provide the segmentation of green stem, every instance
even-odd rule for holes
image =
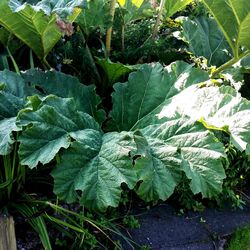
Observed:
[[[91,68],[92,68],[97,79],[98,83],[101,83],[101,78],[96,66],[96,65],[91,52],[86,41],[85,37],[81,28],[80,27],[80,32],[82,39],[82,41],[85,46],[86,51],[89,59],[90,65],[91,63]]]
[[[17,148],[17,142],[15,142],[14,150],[13,154],[12,169],[12,175],[14,178],[16,166],[16,162]]]
[[[125,24],[123,24],[122,27],[121,34],[122,48],[122,52],[126,51],[125,50]]]
[[[46,70],[48,70],[52,69],[52,68],[48,62],[47,61],[45,56],[42,61],[42,63],[44,66]]]
[[[8,61],[7,56],[2,56],[2,61],[4,68],[9,70],[9,65]]]
[[[11,181],[13,180],[12,171],[11,164],[10,155],[6,155],[8,156],[3,156],[4,165],[5,175],[5,180],[7,181],[11,180]],[[9,201],[11,195],[12,189],[12,184],[10,184],[9,186],[8,184],[7,191],[7,197]]]
[[[226,69],[229,68],[239,61],[244,57],[248,55],[249,53],[250,55],[250,51],[245,51],[245,52],[241,54],[238,58],[235,57],[230,60],[229,61],[222,65],[214,71],[211,77],[212,78],[214,78],[220,73]]]
[[[159,10],[157,17],[156,23],[155,23],[152,35],[152,39],[156,39],[155,38],[158,33],[158,31],[162,17],[165,4],[165,1],[167,0],[161,0]]]
[[[32,51],[30,48],[30,68],[33,69],[34,69],[34,61]]]
[[[11,60],[15,69],[16,73],[20,75],[20,71],[18,66],[15,60],[10,51],[8,47],[6,47],[8,53],[10,58],[11,58]]]
[[[107,29],[106,38],[106,51],[108,58],[110,55],[111,50],[111,46],[112,32],[113,24],[112,25]],[[115,10],[115,8],[116,0],[111,0],[110,5],[110,10],[111,22],[113,23],[114,20]]]
[[[17,166],[17,173],[16,177],[17,181],[17,189],[16,189],[19,193],[20,188],[21,188],[23,183],[25,183],[26,175],[26,171],[25,167],[19,164]]]
[[[56,154],[56,163],[59,164],[60,164],[61,161],[60,156],[59,154]]]

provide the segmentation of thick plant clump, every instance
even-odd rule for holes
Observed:
[[[249,178],[250,136],[250,102],[247,98],[249,90],[247,81],[250,67],[250,2],[245,0],[163,0],[159,1],[143,0],[104,0],[78,1],[30,0],[25,1],[11,0],[1,0],[0,5],[0,24],[0,118],[0,187],[1,213],[20,213],[39,235],[45,249],[52,249],[45,221],[53,222],[63,235],[56,244],[66,248],[64,236],[80,248],[103,246],[99,232],[119,250],[119,245],[110,238],[106,232],[117,232],[112,219],[107,219],[109,212],[125,210],[130,196],[139,200],[146,206],[170,199],[187,208],[200,210],[207,204],[215,202],[220,205],[230,200],[234,206],[242,207],[244,201],[240,199]]]
[[[174,191],[184,173],[190,181],[190,188],[194,194],[201,193],[203,197],[211,198],[221,193],[223,180],[226,176],[223,166],[226,157],[225,148],[213,132],[220,131],[230,135],[230,141],[236,148],[249,154],[250,127],[250,102],[243,98],[232,87],[226,86],[219,87],[210,82],[208,74],[183,62],[176,62],[164,68],[159,64],[143,65],[135,72],[131,73],[127,82],[114,84],[115,91],[112,95],[113,107],[111,113],[110,132],[105,133],[100,127],[105,113],[97,107],[100,101],[93,87],[80,84],[77,79],[57,72],[44,72],[31,69],[20,76],[8,71],[1,72],[2,92],[2,104],[12,100],[13,109],[3,112],[1,126],[9,128],[2,135],[2,154],[9,153],[13,144],[13,132],[19,131],[18,140],[20,144],[18,152],[21,164],[34,168],[40,163],[47,164],[57,157],[61,158],[52,174],[55,182],[54,191],[59,197],[67,202],[79,202],[87,207],[103,211],[110,206],[114,207],[118,206],[122,190],[121,185],[124,183],[146,201],[166,200]]]

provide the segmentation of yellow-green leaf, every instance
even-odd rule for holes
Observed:
[[[205,5],[214,17],[223,33],[234,53],[234,55],[237,59],[240,55],[240,54],[247,50],[250,50],[250,1],[246,0],[203,0]]]
[[[31,48],[40,59],[44,59],[58,41],[62,35],[59,29],[56,24],[56,14],[48,16],[41,10],[37,11],[29,4],[22,5],[22,8],[18,8],[15,12],[9,7],[9,1],[5,0],[1,0],[0,3],[0,13],[4,13],[4,15],[0,15],[0,24],[17,37],[23,42]],[[80,11],[79,9],[76,9],[75,13],[71,16],[70,21],[73,21],[78,15]]]

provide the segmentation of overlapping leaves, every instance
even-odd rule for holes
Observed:
[[[250,49],[250,28],[249,24],[250,18],[250,2],[243,0],[203,0],[205,5],[212,14],[217,22],[224,35],[228,42],[233,52],[235,58],[237,58],[243,54]]]
[[[165,68],[159,64],[145,65],[131,74],[127,83],[118,83],[114,86],[112,118],[116,122],[119,132],[104,133],[93,117],[87,114],[93,107],[96,113],[96,102],[90,98],[90,106],[83,105],[80,100],[81,93],[88,93],[86,86],[80,86],[78,81],[74,78],[68,78],[63,74],[53,72],[45,73],[34,71],[30,71],[23,75],[25,81],[22,88],[15,84],[9,84],[8,91],[22,97],[25,85],[31,85],[31,90],[35,85],[41,91],[39,95],[29,97],[26,106],[19,111],[17,124],[22,131],[18,139],[20,143],[19,152],[21,163],[33,168],[40,163],[45,164],[51,162],[57,155],[57,167],[52,173],[55,183],[54,190],[58,197],[68,202],[78,201],[82,204],[92,209],[104,211],[110,206],[114,207],[118,206],[122,191],[122,184],[126,184],[128,188],[134,189],[140,197],[146,201],[166,200],[172,194],[184,175],[190,180],[190,188],[194,194],[201,193],[203,197],[213,197],[221,191],[225,175],[223,167],[224,147],[211,131],[216,130],[221,130],[231,135],[231,142],[241,150],[245,150],[249,155],[250,102],[244,99],[231,87],[219,87],[207,82],[208,74],[183,62],[176,62]],[[60,88],[60,81],[64,83],[65,87]],[[14,78],[13,82],[22,78]],[[48,84],[52,81],[56,86]],[[6,81],[3,76],[1,82]]]
[[[223,86],[219,88],[214,86],[204,87],[192,86],[171,99],[167,101],[154,113],[158,119],[165,117],[170,117],[176,113],[174,112],[179,112],[188,116],[195,120],[202,122],[208,129],[222,130],[229,134],[231,138],[231,141],[235,147],[242,151],[246,150],[246,154],[250,154],[250,133],[249,129],[250,125],[250,102],[244,98],[232,88],[227,86]]]
[[[100,97],[96,94],[94,85],[87,86],[80,83],[78,79],[69,75],[54,71],[44,72],[40,70],[29,70],[21,74],[26,82],[40,89],[41,93],[46,96],[52,94],[60,97],[67,98],[74,98],[74,104],[79,111],[85,112],[94,117],[99,123],[103,122],[105,118],[105,114],[103,110],[97,108],[101,101]]]
[[[184,40],[188,43],[189,49],[193,54],[197,56],[202,56],[208,59],[208,65],[214,65],[219,66],[225,63],[232,58],[231,49],[222,33],[214,19],[206,17],[199,17],[192,20],[189,18],[183,18],[182,20],[183,32],[182,32]]]
[[[120,185],[125,182],[131,190],[137,182],[137,177],[135,169],[132,164],[132,160],[129,156],[129,152],[135,148],[135,143],[133,142],[131,134],[123,133],[108,133],[103,135],[101,132],[94,130],[86,130],[79,133],[74,136],[75,142],[73,143],[71,148],[63,153],[61,162],[52,174],[55,179],[55,191],[59,197],[69,202],[77,201],[77,195],[76,190],[80,190],[82,194],[79,202],[90,208],[103,211],[109,206],[115,207],[119,204],[122,190]]]
[[[0,12],[5,14],[0,16],[0,24],[17,37],[28,46],[35,52],[39,59],[44,59],[58,41],[62,35],[59,29],[56,24],[56,14],[52,11],[55,14],[47,13],[52,15],[46,16],[45,14],[51,6],[49,0],[47,4],[44,3],[47,1],[43,1],[43,4],[47,6],[47,8],[43,7],[35,8],[31,5],[26,3],[24,5],[20,5],[19,1],[15,0],[7,1],[9,0],[0,0]],[[80,11],[78,10],[68,17],[70,21],[74,21],[78,15]],[[60,4],[64,4],[64,6],[67,10],[67,1],[52,1],[55,3],[55,7]],[[70,6],[70,13],[73,9]],[[75,6],[72,2],[73,6]]]
[[[40,161],[43,165],[49,162],[54,158],[61,148],[67,148],[70,146],[72,135],[82,130],[89,129],[99,130],[99,126],[92,117],[87,114],[77,110],[75,105],[73,99],[63,99],[53,96],[49,96],[43,100],[39,106],[32,104],[35,109],[31,110],[29,107],[21,111],[18,117],[18,126],[28,126],[19,138],[21,143],[19,149],[19,155],[21,159],[21,164],[28,165],[31,169],[37,166]]]
[[[119,131],[125,130],[129,130],[142,118],[148,115],[164,101],[191,85],[199,82],[206,81],[209,77],[207,73],[201,70],[193,68],[191,65],[183,62],[176,62],[164,69],[160,64],[142,66],[137,72],[130,74],[129,79],[127,83],[117,83],[114,87],[115,91],[113,94],[113,99],[114,107],[111,113],[111,115],[115,122]]]
[[[19,138],[20,143],[19,154],[22,164],[33,168],[40,163],[45,164],[51,162],[59,152],[62,157],[61,162],[53,173],[55,180],[55,186],[54,190],[59,197],[69,202],[79,201],[90,208],[103,211],[109,206],[116,207],[119,203],[122,190],[120,185],[125,182],[131,190],[137,182],[137,176],[132,164],[132,160],[129,155],[130,150],[136,150],[131,135],[125,133],[109,133],[104,135],[99,126],[91,116],[76,109],[75,103],[73,99],[48,96],[37,105],[37,98],[33,98],[33,103],[19,113],[18,120],[18,125],[23,128],[22,134]],[[77,191],[82,191],[82,195],[77,194]]]
[[[56,185],[55,192],[62,198],[70,202],[77,200],[76,190],[82,190],[81,202],[89,207],[103,210],[108,206],[114,206],[118,204],[121,191],[120,186],[123,181],[131,188],[137,181],[143,181],[136,190],[137,194],[146,201],[156,200],[160,199],[165,200],[171,195],[181,179],[183,172],[191,180],[190,184],[191,190],[195,193],[201,193],[205,197],[212,197],[220,192],[225,175],[221,159],[225,157],[223,145],[205,127],[191,119],[176,112],[174,118],[167,118],[142,124],[143,117],[148,116],[163,102],[170,99],[187,87],[196,83],[197,79],[207,79],[208,75],[187,64],[178,62],[165,69],[159,65],[148,65],[133,74],[133,78],[138,79],[130,85],[124,84],[127,88],[127,98],[134,96],[145,98],[144,105],[150,104],[148,112],[140,117],[139,130],[132,128],[137,120],[130,124],[126,124],[127,128],[122,130],[133,130],[135,132],[107,133],[103,136],[99,133],[89,131],[89,137],[84,133],[81,142],[74,142],[71,149],[62,154],[62,162],[53,174]],[[151,90],[146,97],[142,94],[151,82],[159,83],[160,78],[161,90],[165,96],[152,107],[151,102],[155,93]],[[118,183],[114,183],[113,171],[118,176],[116,166],[117,160],[127,175],[129,169],[129,176],[133,175],[133,182],[126,180],[122,177]],[[117,94],[114,109],[120,109],[119,102],[125,101]],[[118,112],[127,112],[130,103],[124,103],[123,109]],[[128,114],[132,119],[138,113],[137,104],[133,114]],[[70,167],[69,160],[74,157],[75,167]],[[101,191],[94,193],[92,186]],[[106,144],[106,138],[110,140],[110,144]],[[128,88],[134,87],[133,92]],[[117,86],[123,86],[120,82]],[[65,187],[62,182],[66,183]]]
[[[128,83],[119,83],[114,86],[116,91],[113,95],[114,106],[111,114],[116,123],[124,125],[120,129],[140,130],[143,138],[139,140],[143,157],[136,164],[141,170],[139,175],[143,180],[138,190],[138,194],[146,200],[155,199],[165,199],[172,193],[180,178],[176,173],[184,171],[187,177],[191,180],[190,184],[191,190],[195,193],[201,192],[204,197],[210,197],[220,192],[223,178],[225,177],[221,159],[224,155],[223,145],[207,130],[221,130],[230,134],[232,143],[240,150],[245,150],[249,155],[249,150],[250,102],[244,99],[231,87],[223,87],[211,86],[204,84],[197,85],[195,81],[185,84],[187,77],[193,69],[189,68],[188,74],[180,74],[179,81],[180,85],[177,84],[178,74],[173,74],[174,68],[179,69],[178,65],[174,64],[169,69],[169,76],[172,72],[172,78],[164,78],[161,71],[155,74],[160,78],[151,81],[160,85],[154,89],[160,89],[162,96],[156,94],[155,90],[150,90],[150,82],[147,69],[145,68],[138,72],[132,73]],[[181,91],[176,86],[182,86]],[[181,62],[179,65],[185,66]]]
[[[65,0],[61,1],[55,0],[40,0],[42,1],[38,1],[38,3],[34,5],[29,5],[36,11],[42,11],[48,16],[53,15],[51,14],[55,13],[59,16],[64,19],[73,14],[75,8],[80,7],[78,8],[83,8],[87,5],[86,4],[85,0]],[[27,4],[27,3],[22,4],[19,0],[10,0],[9,3],[10,9],[14,12],[18,12],[26,8]]]
[[[171,17],[173,15],[177,12],[183,9],[194,0],[167,0],[165,3],[166,15],[167,17]]]
[[[0,155],[6,155],[10,153],[12,149],[12,145],[15,141],[13,136],[13,132],[19,130],[16,124],[16,117],[20,109],[24,107],[25,103],[25,99],[27,95],[33,91],[32,89],[26,87],[24,82],[22,78],[14,73],[7,71],[0,72]]]
[[[159,124],[150,125],[142,129],[141,133],[144,140],[140,139],[140,147],[142,144],[144,148],[139,152],[144,152],[145,157],[137,162],[136,166],[139,172],[139,176],[143,181],[138,190],[138,194],[146,201],[162,199],[166,200],[172,193],[181,180],[182,172],[185,172],[186,176],[191,180],[190,187],[194,194],[201,192],[204,197],[211,197],[219,193],[221,190],[222,181],[225,177],[225,175],[221,160],[224,155],[223,145],[210,133],[205,128],[186,117],[180,117],[175,119],[166,121]]]

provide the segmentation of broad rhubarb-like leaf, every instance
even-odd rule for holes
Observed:
[[[205,57],[208,61],[208,65],[212,65],[219,66],[229,61],[232,57],[231,53],[231,49],[222,33],[214,19],[207,17],[199,17],[194,19],[186,18],[182,19],[183,32],[182,32],[184,39],[189,45],[189,49],[193,54],[197,56],[201,56]]]
[[[38,70],[28,70],[22,74],[22,76],[26,82],[31,84],[37,87],[41,90],[43,94],[48,95],[52,94],[60,97],[67,98],[74,98],[74,104],[79,111],[85,112],[89,114],[95,118],[99,123],[103,122],[105,118],[105,112],[102,110],[98,110],[98,106],[101,102],[100,97],[96,94],[94,85],[87,86],[80,83],[78,79],[69,75],[54,71],[49,71],[45,72]]]
[[[250,154],[250,102],[244,98],[232,88],[228,86],[216,87],[218,86],[203,86],[195,85],[188,88],[164,103],[156,110],[150,119],[141,120],[141,124],[150,124],[154,119],[159,120],[168,117],[172,117],[176,115],[176,112],[189,116],[191,119],[199,121],[209,129],[222,130],[229,134],[232,142],[238,149],[242,151],[246,150],[246,154]]]
[[[218,140],[200,124],[194,122],[187,117],[182,117],[167,121],[160,124],[153,124],[142,129],[141,133],[145,141],[144,145],[145,153],[145,157],[137,161],[135,167],[139,172],[139,178],[143,180],[137,192],[144,200],[148,201],[161,199],[165,200],[171,195],[181,179],[182,170],[191,181],[190,186],[194,194],[201,193],[205,197],[211,197],[217,194],[221,191],[222,183],[225,175],[221,159],[224,155],[224,148],[222,143],[218,142]]]
[[[91,129],[86,129],[77,133],[72,137],[76,140],[69,149],[63,152],[61,162],[53,172],[52,174],[55,180],[55,185],[54,190],[57,195],[68,202],[76,202],[78,195],[81,203],[89,208],[102,211],[105,211],[108,206],[116,207],[119,204],[121,196],[121,184],[124,183],[128,185],[128,187],[132,189],[135,185],[137,181],[137,177],[136,172],[132,164],[132,160],[129,156],[129,152],[135,149],[135,144],[132,139],[132,135],[128,133],[108,133],[104,135],[99,131]],[[81,195],[77,194],[77,190],[81,191]]]
[[[109,8],[109,4],[110,3],[105,0],[99,0],[97,1],[89,1],[88,4],[88,8],[83,9],[76,21],[78,24],[82,29],[87,36],[91,34],[91,32],[92,32],[99,28],[103,34],[110,25],[112,25],[110,13]]]
[[[203,0],[205,5],[214,17],[223,33],[229,44],[234,54],[234,57],[237,58],[245,51],[250,50],[250,1],[242,0]]]
[[[23,130],[22,134],[19,138],[20,143],[19,154],[22,165],[28,165],[31,169],[37,166],[40,161],[43,164],[49,163],[54,158],[61,148],[67,148],[71,145],[71,140],[74,134],[82,130],[91,129],[99,130],[99,126],[91,116],[87,114],[77,110],[73,99],[61,98],[54,96],[49,96],[44,100],[42,101],[39,107],[35,110],[33,110],[29,107],[23,110],[20,113],[18,117],[18,126],[27,126]]]
[[[25,103],[25,99],[28,94],[32,92],[32,90],[25,86],[25,84],[22,78],[16,74],[12,72],[6,70],[0,72],[0,155],[6,155],[10,153],[12,149],[12,145],[15,141],[13,137],[13,131],[17,131],[19,130],[16,124],[16,117],[19,111],[24,107]]]
[[[202,70],[193,68],[192,65],[182,62],[176,62],[165,68],[163,68],[160,64],[150,65],[144,65],[136,72],[131,73],[127,83],[118,83],[114,85],[115,92],[112,94],[114,106],[111,115],[117,126],[118,130],[129,130],[142,118],[149,114],[166,100],[189,86],[193,84],[208,80],[209,78],[208,74]]]
[[[225,175],[223,167],[224,147],[209,130],[221,130],[230,134],[232,143],[241,150],[245,150],[249,155],[250,102],[244,99],[231,87],[218,87],[209,82],[197,84],[202,78],[206,79],[207,75],[184,63],[179,62],[171,65],[164,70],[160,65],[146,66],[131,74],[127,83],[119,83],[115,85],[115,92],[113,96],[113,110],[111,114],[120,130],[130,130],[135,131],[135,140],[137,144],[137,150],[134,154],[135,166],[138,172],[138,177],[142,182],[137,191],[142,198],[148,200],[167,199],[173,192],[180,179],[181,170],[190,180],[190,187],[194,194],[200,193],[205,197],[212,197],[220,192]]]
[[[56,24],[56,14],[53,14],[47,17],[43,10],[37,10],[31,5],[26,3],[22,5],[16,0],[0,0],[0,12],[5,14],[0,14],[0,24],[17,37],[23,42],[31,48],[40,59],[44,59],[61,37],[61,33],[59,29]],[[77,11],[69,17],[70,22],[71,21],[75,20],[80,11]],[[63,1],[55,1],[60,3]]]
[[[98,59],[97,62],[98,65],[100,65],[104,72],[107,79],[108,85],[112,86],[115,83],[123,76],[127,75],[127,74],[132,72],[139,68],[141,66],[133,65],[135,66],[129,65],[125,65],[121,63],[118,62],[116,63],[111,62],[110,59]]]
[[[173,15],[177,12],[183,9],[194,0],[168,0],[165,2],[165,6],[166,12],[167,17],[171,17]]]

